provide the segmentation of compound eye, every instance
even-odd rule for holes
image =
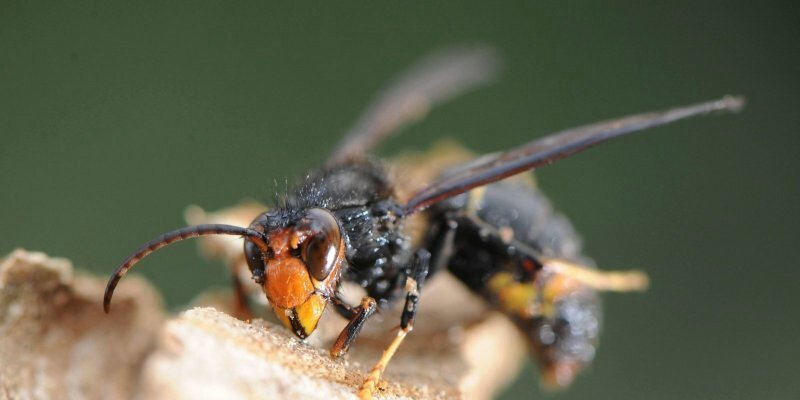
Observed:
[[[244,250],[248,266],[256,283],[260,284],[264,284],[265,266],[262,252],[258,246],[249,240],[245,240],[244,245]]]
[[[334,268],[339,257],[339,251],[342,239],[338,222],[334,216],[326,210],[316,208],[310,210],[303,221],[303,228],[307,229],[308,239],[304,242],[301,253],[302,259],[306,265],[312,277],[320,281],[325,280]]]

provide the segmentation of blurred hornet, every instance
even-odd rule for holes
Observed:
[[[260,214],[248,227],[214,224],[195,225],[164,234],[145,244],[123,262],[110,277],[103,304],[107,312],[115,287],[128,270],[150,253],[179,240],[205,235],[231,235],[244,237],[244,254],[254,281],[261,287],[279,320],[301,340],[313,333],[328,302],[349,322],[330,349],[331,357],[344,356],[366,322],[378,309],[405,297],[398,333],[358,390],[361,398],[371,398],[389,360],[413,326],[421,292],[427,279],[445,269],[470,289],[513,320],[529,342],[532,354],[540,366],[542,381],[554,387],[566,386],[594,356],[601,324],[601,308],[597,292],[645,290],[648,280],[640,271],[599,271],[582,252],[578,236],[567,218],[555,211],[527,172],[611,139],[699,115],[740,110],[744,99],[728,96],[717,100],[655,112],[634,115],[557,132],[503,152],[472,159],[437,153],[409,168],[405,175],[423,176],[401,185],[389,172],[387,163],[376,162],[366,154],[384,139],[422,117],[433,106],[493,80],[498,70],[497,58],[491,48],[452,48],[429,56],[401,76],[380,95],[334,149],[326,164],[301,179],[273,208]],[[338,291],[343,280],[363,286],[367,294],[358,305],[346,304]],[[247,307],[241,281],[235,285],[239,304]]]

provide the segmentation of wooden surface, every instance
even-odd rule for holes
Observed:
[[[298,398],[317,399],[355,398],[356,389],[393,336],[399,320],[398,310],[385,310],[371,319],[347,356],[333,361],[328,355],[328,347],[346,321],[328,309],[317,330],[307,341],[300,341],[280,325],[270,321],[269,312],[252,321],[240,321],[224,312],[230,302],[230,293],[206,293],[197,302],[215,307],[195,307],[167,320],[158,296],[147,282],[128,275],[115,296],[111,314],[103,314],[101,304],[105,279],[74,272],[69,260],[50,258],[43,254],[17,250],[0,262],[0,398],[27,399],[85,398],[90,399]],[[389,365],[376,397],[390,399],[490,398],[515,375],[527,352],[509,320],[489,311],[453,279],[444,274],[425,286],[417,326]]]

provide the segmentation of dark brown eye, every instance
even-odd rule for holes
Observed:
[[[342,238],[337,220],[329,211],[316,208],[308,211],[307,215],[303,220],[301,229],[307,230],[309,236],[303,245],[301,256],[307,267],[312,277],[320,281],[324,280],[329,276],[336,264]]]
[[[264,265],[263,254],[256,244],[253,243],[249,240],[245,240],[244,245],[244,249],[247,263],[254,279],[256,283],[263,284],[265,271]]]

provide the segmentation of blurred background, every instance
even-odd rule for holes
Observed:
[[[745,112],[688,121],[608,144],[538,171],[541,186],[582,232],[588,253],[605,269],[644,268],[652,276],[652,289],[645,294],[605,295],[605,332],[593,367],[564,392],[541,392],[531,365],[502,398],[587,399],[798,398],[797,361],[800,357],[797,241],[800,224],[800,175],[798,121],[799,8],[795,2],[701,1],[643,2],[507,2],[504,7],[484,2],[331,4],[194,2],[166,5],[63,2],[46,7],[13,0],[2,0],[0,10],[0,254],[21,247],[70,258],[79,266],[105,275],[141,243],[162,232],[183,226],[183,208],[192,203],[213,210],[250,198],[268,201],[276,186],[318,164],[372,98],[390,78],[429,51],[452,44],[482,42],[496,46],[506,59],[502,80],[445,105],[380,148],[381,156],[426,147],[437,138],[452,137],[481,153],[505,149],[558,129],[613,117],[736,94],[749,97]],[[190,241],[158,253],[138,269],[158,286],[173,309],[209,286],[226,286],[229,280],[222,266],[203,261]]]

